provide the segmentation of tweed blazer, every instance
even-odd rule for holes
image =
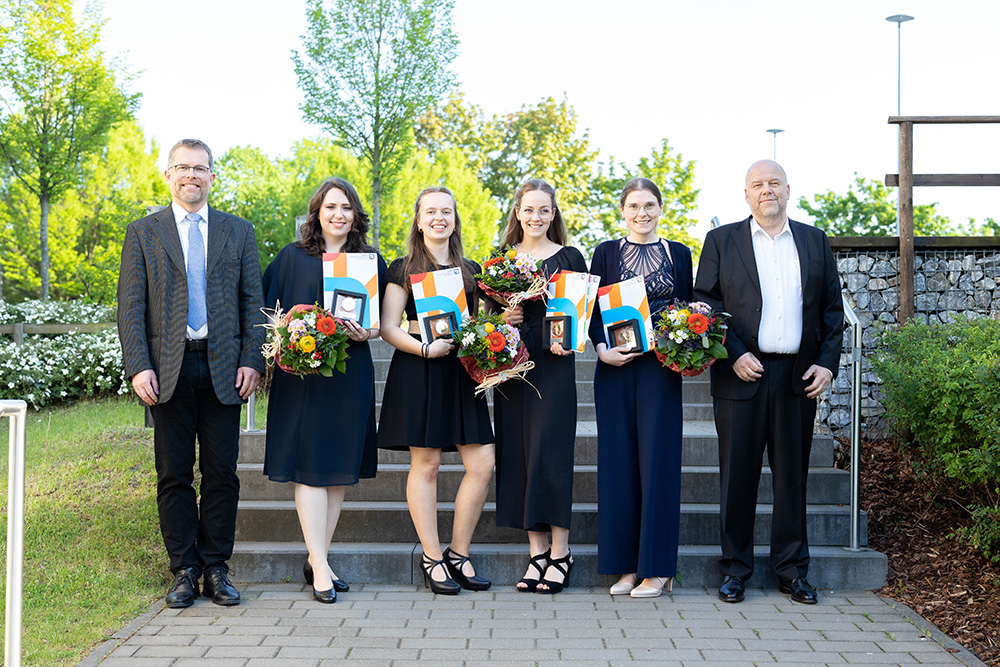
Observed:
[[[118,301],[117,321],[126,376],[130,378],[141,371],[152,369],[157,375],[159,386],[159,404],[168,401],[174,393],[184,354],[188,300],[185,260],[173,212],[168,208],[128,224],[124,241],[117,295]],[[223,404],[237,404],[243,402],[235,385],[237,369],[244,366],[263,372],[264,361],[260,351],[265,332],[263,328],[261,273],[253,228],[247,220],[209,208],[206,278],[208,337],[208,361],[216,395]]]
[[[711,392],[713,397],[736,400],[746,400],[753,396],[763,382],[743,382],[732,370],[732,364],[748,351],[759,357],[761,353],[757,339],[761,319],[762,298],[749,218],[722,226],[708,233],[701,255],[693,297],[711,305],[714,309],[731,313],[725,346],[730,357],[711,366]],[[835,378],[838,374],[843,327],[843,303],[836,262],[825,232],[812,226],[789,220],[789,226],[798,252],[802,287],[802,335],[794,366],[793,392],[803,396],[808,382],[798,379],[815,363],[830,370]]]

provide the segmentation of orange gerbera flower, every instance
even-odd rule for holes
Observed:
[[[705,315],[698,313],[693,313],[688,317],[687,324],[689,329],[694,333],[699,335],[705,333],[709,327],[709,320]]]
[[[484,269],[495,264],[502,262],[504,258],[502,257],[494,257],[484,262],[483,267]]]
[[[498,352],[502,350],[506,344],[506,339],[504,335],[498,331],[493,331],[487,335],[487,344],[489,349],[494,352]]]
[[[337,328],[337,322],[331,317],[322,317],[316,321],[316,329],[325,335],[330,335],[336,332]]]

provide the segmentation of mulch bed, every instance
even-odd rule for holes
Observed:
[[[978,551],[949,536],[955,528],[966,523],[968,516],[953,482],[941,476],[926,475],[918,476],[909,460],[889,440],[863,444],[861,500],[868,514],[868,538],[870,546],[888,555],[888,582],[879,594],[902,602],[967,648],[988,665],[1000,666],[1000,564],[991,562]]]

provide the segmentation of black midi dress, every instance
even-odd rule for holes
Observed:
[[[269,394],[264,474],[272,481],[293,482],[316,487],[350,485],[375,476],[377,465],[374,378],[372,355],[367,341],[358,342],[350,341],[345,374],[335,370],[331,378],[318,375],[295,376],[275,367]],[[309,256],[294,243],[284,247],[266,269],[263,276],[264,302],[271,309],[279,302],[285,312],[297,304],[323,304],[323,276],[321,258]],[[384,293],[386,266],[380,254],[378,258],[380,292]]]
[[[411,447],[440,449],[444,451],[457,451],[457,445],[493,443],[494,437],[485,395],[475,396],[475,384],[458,359],[456,349],[444,357],[428,359],[396,349],[389,367],[383,399],[378,436],[378,448],[406,450]],[[417,316],[412,292],[408,290],[409,276],[404,273],[406,256],[394,260],[388,269],[386,280],[409,291],[404,313],[409,321],[416,321]],[[466,296],[471,312],[475,312],[478,301],[475,294],[467,291]],[[465,258],[467,268],[474,275],[480,272],[479,264]]]
[[[494,392],[494,407],[496,431],[497,525],[544,532],[552,526],[569,528],[572,509],[573,465],[577,410],[575,367],[576,354],[561,356],[553,354],[543,344],[543,328],[546,306],[545,301],[529,301],[521,303],[525,321],[518,327],[535,367],[526,374],[526,382],[514,380],[501,384]],[[587,273],[587,265],[580,251],[572,247],[564,247],[543,262],[543,270],[549,276],[564,270]]]

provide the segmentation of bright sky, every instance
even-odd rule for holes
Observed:
[[[749,215],[742,191],[745,171],[754,160],[772,157],[772,127],[785,130],[777,136],[777,157],[788,173],[793,199],[829,189],[844,193],[854,174],[879,180],[896,171],[898,128],[885,122],[897,109],[897,26],[884,19],[900,12],[916,18],[902,25],[902,113],[906,115],[1000,115],[1000,56],[996,48],[1000,3],[993,0],[841,0],[837,2],[778,0],[760,4],[736,0],[505,0],[457,0],[454,18],[461,51],[453,66],[462,91],[489,115],[514,111],[546,96],[567,97],[603,159],[612,155],[631,164],[666,138],[688,160],[696,160],[695,183],[701,190],[697,217],[703,232],[713,215],[728,223]],[[205,0],[190,8],[124,0],[104,0],[104,46],[109,55],[124,54],[132,70],[141,72],[132,88],[143,93],[138,120],[164,151],[179,137],[194,136],[205,140],[217,155],[236,145],[257,145],[272,155],[287,154],[295,140],[322,132],[300,120],[300,98],[289,53],[298,47],[305,23],[303,1]],[[915,127],[915,173],[1000,173],[1000,125]],[[940,202],[939,210],[953,219],[1000,217],[1000,195],[995,188],[916,188],[915,204]],[[790,208],[790,215],[804,220],[804,214]]]

